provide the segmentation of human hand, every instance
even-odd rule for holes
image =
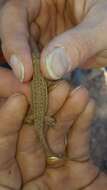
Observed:
[[[28,99],[30,102],[30,84],[29,82],[25,83],[22,83],[16,78],[11,70],[7,69],[1,67],[0,70],[0,98],[3,97],[1,98],[6,98],[14,94],[15,93],[20,93],[25,95]]]
[[[30,45],[31,41],[37,43],[42,51],[43,47],[44,49],[41,56],[41,70],[45,77],[54,79],[61,78],[63,74],[73,70],[77,67],[102,66],[107,66],[107,39],[106,35],[107,29],[107,0],[69,0],[65,1],[41,0],[19,0],[21,1],[13,0],[10,1],[5,1],[4,6],[1,6],[0,15],[0,36],[2,44],[3,54],[4,52],[5,57],[9,63],[17,77],[22,81],[29,81],[32,77],[33,70],[32,67],[31,50]]]
[[[8,99],[9,100],[0,99],[0,190],[8,190],[12,189],[14,190],[18,190],[21,188],[22,180],[21,174],[18,163],[16,160],[17,149],[18,137],[19,132],[24,118],[27,110],[27,103],[26,99],[23,95],[17,94],[15,94]]]
[[[82,87],[78,88],[74,90],[70,88],[66,82],[61,82],[54,88],[50,90],[49,97],[49,107],[48,113],[56,118],[56,127],[48,129],[47,137],[48,143],[54,153],[60,154],[64,154],[66,152],[68,159],[60,164],[60,160],[56,168],[54,164],[48,165],[47,163],[47,159],[45,156],[44,151],[38,141],[37,135],[35,132],[34,126],[28,126],[25,124],[20,132],[19,138],[19,142],[17,148],[17,158],[22,175],[23,179],[23,190],[30,190],[34,189],[45,190],[54,190],[52,189],[61,190],[69,189],[72,190],[82,189],[89,190],[106,190],[107,184],[107,177],[104,173],[100,173],[98,168],[94,165],[90,158],[89,150],[89,146],[90,128],[91,122],[94,115],[95,107],[93,100],[90,99],[86,90]],[[68,136],[67,143],[67,147],[64,138]]]
[[[67,152],[68,159],[62,167],[55,168],[46,166],[46,158],[42,148],[38,142],[34,127],[32,126],[28,128],[25,124],[21,129],[22,122],[26,112],[27,108],[27,103],[25,97],[22,95],[15,95],[9,98],[5,103],[1,101],[0,104],[0,124],[1,122],[0,131],[0,140],[1,144],[0,149],[0,188],[4,190],[13,189],[19,189],[24,184],[25,184],[23,188],[26,190],[38,186],[42,189],[51,189],[56,187],[56,189],[61,190],[68,188],[71,190],[74,190],[87,185],[91,182],[93,183],[85,189],[88,190],[93,190],[100,189],[105,190],[107,185],[107,179],[106,175],[102,173],[99,176],[99,171],[93,164],[89,158],[89,145],[90,123],[92,119],[94,111],[94,105],[93,101],[89,99],[87,91],[82,87],[75,90],[71,90],[69,86],[66,82],[62,82],[51,90],[49,96],[49,108],[48,112],[56,117],[57,124],[55,129],[49,129],[47,136],[48,138],[48,142],[53,151],[57,153],[64,153],[66,148]],[[64,142],[65,136],[69,133],[68,140],[68,145],[67,150]],[[93,181],[98,175],[98,178],[93,182]]]
[[[44,157],[42,154],[43,161],[42,163],[37,161],[35,163],[35,156],[37,160],[40,153],[41,156],[41,147],[38,151],[32,153],[33,148],[37,150],[38,146],[37,142],[34,142],[34,144],[32,144],[31,139],[35,141],[34,138],[35,138],[35,132],[33,127],[29,128],[26,126],[21,127],[27,108],[27,103],[25,98],[23,95],[15,94],[5,101],[5,99],[0,99],[0,124],[1,122],[0,131],[0,144],[1,142],[0,151],[0,189],[2,190],[15,189],[19,190],[22,185],[23,181],[22,182],[23,171],[27,176],[27,174],[31,174],[32,176],[32,170],[34,167],[34,171],[38,170],[38,172],[41,172],[41,170],[45,169],[41,167],[43,167],[43,163],[45,163]],[[68,84],[65,82],[61,82],[58,86],[51,91],[49,97],[49,104],[51,104],[51,110],[49,110],[50,114],[52,110],[52,112],[56,112],[61,107],[65,100],[69,95],[70,88]],[[84,99],[87,103],[87,91],[86,93],[85,91],[86,95],[80,92],[80,96],[84,97]],[[73,117],[74,119],[78,113],[83,110],[80,108],[75,110],[75,114],[77,114]],[[27,156],[27,160],[21,159]],[[28,137],[26,140],[26,135],[28,132]],[[51,103],[52,98],[55,102]],[[21,174],[21,168],[25,168],[23,169]],[[40,164],[39,167],[35,164]],[[23,141],[22,143],[21,141],[21,136]],[[58,104],[56,104],[56,101],[58,101]],[[82,108],[85,104],[84,102],[83,104]],[[34,161],[31,164],[30,161]],[[53,138],[56,135],[54,134]],[[20,135],[20,139],[18,138]],[[32,165],[33,163],[33,167],[32,169]],[[25,150],[22,149],[25,148]],[[63,96],[61,95],[64,94]],[[74,97],[73,100],[74,102]],[[32,147],[29,146],[31,145]],[[17,157],[17,162],[16,160]],[[26,172],[28,171],[29,173]]]

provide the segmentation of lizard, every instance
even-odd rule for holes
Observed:
[[[31,83],[31,96],[32,94],[31,100],[32,100],[30,112],[28,112],[28,114],[26,118],[26,122],[30,124],[31,123],[33,122],[33,124],[36,129],[38,136],[40,142],[42,146],[43,147],[49,162],[51,161],[52,163],[52,159],[57,161],[57,160],[61,159],[61,155],[58,155],[53,152],[49,146],[47,140],[46,141],[47,131],[48,129],[55,126],[55,119],[47,114],[48,108],[48,87],[55,84],[55,82],[53,81],[46,80],[42,75],[40,69],[40,54],[38,50],[36,48],[32,55],[33,67],[33,79]]]

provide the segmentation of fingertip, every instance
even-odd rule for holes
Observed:
[[[29,63],[28,60],[26,64],[24,64],[24,78],[22,77],[23,78],[22,82],[28,82],[32,79],[33,75],[33,70],[32,59],[30,59]]]
[[[57,113],[60,108],[61,110],[61,108],[68,96],[70,91],[71,87],[68,82],[67,82],[63,80],[62,80],[58,82],[56,82],[56,84],[52,86],[49,90],[49,94],[48,105],[48,113],[49,115],[53,115]]]
[[[6,43],[4,42],[2,42],[2,48],[3,54],[6,60],[12,69],[15,76],[20,82],[27,82],[31,80],[33,73],[32,59],[31,52],[28,42],[23,39],[21,42],[13,39],[9,39],[9,41],[8,43],[8,39]]]
[[[26,98],[22,95],[18,93],[16,94],[15,94],[9,97],[1,107],[0,110],[0,115],[1,123],[0,121],[1,127],[0,125],[1,134],[4,135],[12,134],[17,132],[20,128],[22,124],[27,111],[27,106],[28,106]]]
[[[77,87],[72,90],[71,89],[70,97],[74,97],[78,99],[80,96],[81,102],[85,100],[86,98],[88,101],[89,97],[89,93],[88,90],[83,86],[81,85]]]
[[[16,93],[14,94],[8,98],[4,106],[3,105],[3,109],[4,109],[10,112],[11,114],[11,112],[15,112],[17,116],[18,115],[22,115],[26,113],[28,104],[27,98],[22,94],[20,93]]]
[[[89,116],[93,118],[96,110],[96,105],[94,100],[92,99],[91,98],[86,108],[86,113],[88,116],[89,118]],[[90,118],[90,120],[91,120],[91,119]]]
[[[40,61],[40,66],[41,72],[45,78],[50,79],[50,80],[53,79],[49,74],[47,69],[46,60],[46,52],[44,49],[41,54]]]
[[[6,9],[6,14],[4,14],[1,23],[0,23],[2,26],[0,30],[1,33],[0,34],[2,49],[4,56],[6,60],[9,64],[12,69],[14,74],[18,79],[21,82],[25,82],[29,81],[32,77],[33,71],[32,65],[32,61],[31,50],[29,40],[30,42],[30,36],[28,28],[26,13],[26,10],[21,7],[23,9],[17,10],[19,9],[15,6],[11,6],[10,3],[8,9]],[[9,16],[12,11],[13,15],[11,16]]]
[[[19,81],[22,82],[27,82],[31,80],[33,73],[33,69],[31,56],[26,53],[27,54],[23,53],[23,56],[21,52],[20,56],[13,54],[11,55],[9,63],[12,69],[14,74]]]
[[[42,52],[41,59],[41,71],[45,77],[49,79],[56,80],[61,79],[68,71],[69,66],[69,62],[66,55],[64,47],[56,47],[56,48],[54,47],[51,52],[47,51],[49,50],[47,49]]]

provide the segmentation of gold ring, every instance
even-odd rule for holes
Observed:
[[[48,156],[47,161],[48,166],[52,167],[50,166],[55,167],[60,167],[64,165],[65,161],[66,160],[62,157],[61,159],[61,157],[53,156]]]

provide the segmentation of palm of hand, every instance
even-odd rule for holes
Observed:
[[[68,160],[64,162],[64,164],[58,167],[54,167],[52,166],[46,165],[46,158],[43,150],[38,141],[37,136],[35,133],[35,130],[32,125],[31,127],[23,126],[19,137],[18,154],[17,158],[20,166],[23,178],[24,184],[23,190],[28,190],[35,189],[46,190],[50,189],[63,190],[68,189],[72,190],[81,189],[88,186],[96,179],[99,174],[99,170],[94,166],[89,158],[89,128],[91,119],[92,119],[94,107],[93,101],[88,98],[86,90],[80,88],[73,94],[66,83],[62,83],[52,91],[51,91],[49,96],[51,101],[49,104],[49,113],[55,116],[57,124],[55,129],[49,129],[47,136],[49,144],[52,149],[55,153],[64,153],[67,147]],[[68,147],[65,146],[64,141],[66,134],[70,131],[68,138]],[[76,119],[76,121],[72,129],[71,128],[72,124]],[[80,102],[78,97],[81,97],[81,104]],[[75,105],[79,106],[75,108]],[[55,103],[56,101],[59,105]]]
[[[24,125],[20,131],[19,130],[25,114],[27,108],[27,104],[23,95],[19,95],[10,97],[8,101],[1,107],[0,114],[0,140],[1,144],[0,149],[0,188],[4,190],[11,189],[19,189],[23,186],[25,190],[34,188],[42,190],[48,189],[65,190],[65,189],[76,190],[86,186],[92,182],[93,183],[84,189],[89,190],[94,190],[96,189],[101,190],[106,190],[107,177],[102,172],[100,175],[98,170],[91,162],[89,158],[89,136],[90,122],[92,118],[94,109],[93,101],[89,99],[87,92],[84,88],[80,88],[75,91],[71,90],[69,86],[66,82],[60,82],[57,86],[50,91],[49,98],[49,108],[48,112],[55,117],[57,123],[55,129],[49,129],[47,136],[48,141],[50,146],[55,153],[64,153],[66,147],[64,143],[65,136],[69,133],[68,140],[67,151],[68,160],[64,164],[56,168],[52,167],[46,166],[46,158],[42,148],[39,143],[37,139],[37,135],[33,126],[28,126]],[[99,177],[96,179],[97,175]]]

